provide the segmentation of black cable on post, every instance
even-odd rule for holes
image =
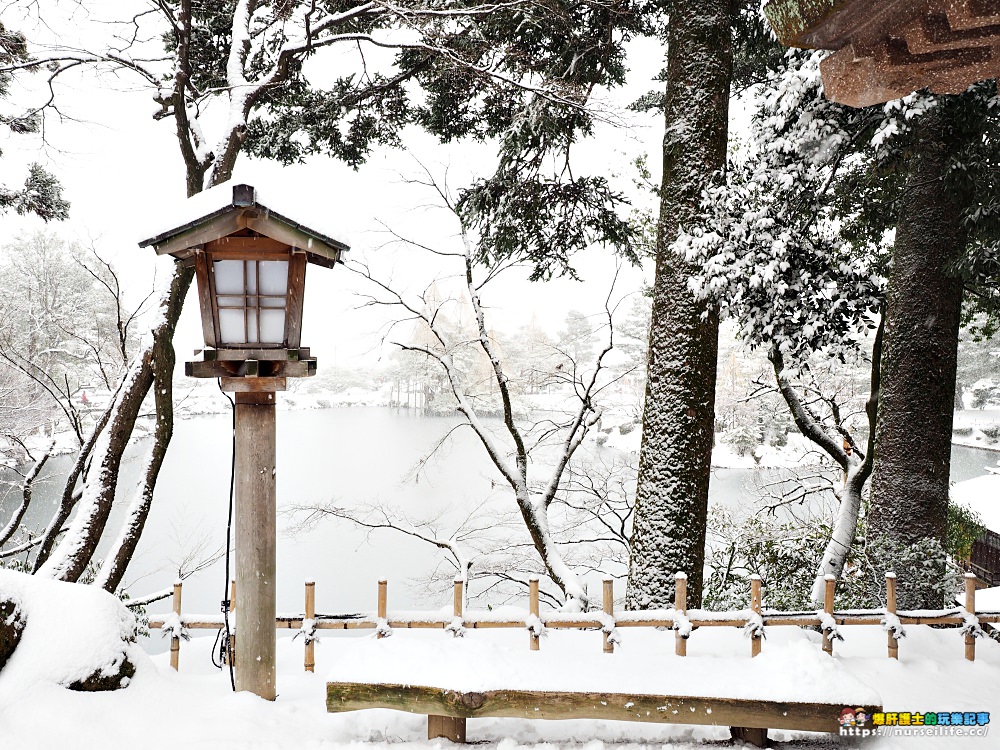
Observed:
[[[224,620],[225,648],[228,656],[230,680],[232,689],[235,693],[234,660],[234,654],[229,652],[232,641],[229,619],[230,599],[230,560],[231,540],[234,500],[235,476],[236,425],[235,402],[221,388],[221,379],[219,385],[220,391],[231,404],[232,426],[231,471],[226,537],[225,560],[225,588],[221,606]],[[213,664],[214,662],[214,646],[213,648]],[[221,669],[221,664],[217,665]]]

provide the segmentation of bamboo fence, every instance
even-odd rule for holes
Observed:
[[[947,609],[899,611],[896,606],[896,575],[886,572],[886,605],[884,609],[834,610],[835,577],[826,577],[823,610],[777,611],[763,609],[760,576],[752,576],[747,610],[714,611],[687,608],[686,575],[678,572],[675,582],[675,603],[672,609],[625,611],[614,612],[613,579],[603,579],[601,610],[583,613],[540,612],[538,579],[529,580],[529,606],[523,618],[512,618],[511,612],[463,611],[463,583],[455,580],[452,618],[437,612],[390,612],[387,608],[387,580],[378,580],[376,613],[324,614],[315,613],[315,582],[305,582],[305,614],[281,614],[276,617],[275,628],[296,630],[304,636],[304,670],[312,672],[315,666],[314,644],[317,630],[374,630],[378,639],[390,634],[393,629],[442,629],[457,637],[466,629],[528,629],[530,650],[538,651],[543,629],[601,630],[603,653],[614,653],[618,628],[643,627],[674,629],[676,655],[685,656],[692,629],[704,627],[741,627],[749,637],[751,658],[760,655],[766,628],[788,626],[821,628],[823,651],[832,655],[838,626],[879,625],[887,631],[887,656],[898,660],[901,625],[930,625],[962,627],[966,660],[975,661],[976,638],[984,633],[980,625],[1000,623],[1000,611],[976,611],[976,574],[965,574],[964,606]],[[219,630],[224,626],[222,615],[181,615],[182,584],[174,584],[171,616],[151,616],[149,629],[161,629],[170,636],[170,666],[178,670],[180,643],[188,630],[208,629]],[[230,639],[230,656],[238,645],[236,633]],[[234,581],[230,601],[236,603]]]

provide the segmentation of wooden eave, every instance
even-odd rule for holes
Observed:
[[[309,262],[331,268],[340,261],[342,253],[349,251],[349,246],[278,213],[255,201],[238,203],[235,194],[233,203],[202,217],[140,242],[139,247],[152,246],[158,255],[168,254],[185,261],[193,256],[196,249],[210,242],[218,241],[244,230],[249,230],[257,235],[269,238],[305,253]]]
[[[936,93],[959,93],[978,81],[1000,76],[1000,0],[771,0],[764,10],[781,42],[789,46],[835,50],[821,65],[826,93],[831,100],[855,106],[868,106],[904,96],[916,90],[929,88]]]

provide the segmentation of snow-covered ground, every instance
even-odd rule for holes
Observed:
[[[619,650],[615,655],[602,655],[600,632],[549,631],[539,652],[529,652],[527,631],[474,630],[458,641],[442,631],[397,630],[390,639],[376,640],[370,635],[325,635],[316,647],[316,674],[302,672],[302,641],[278,640],[278,699],[273,703],[229,691],[228,675],[210,666],[213,637],[198,637],[182,644],[179,674],[169,669],[166,654],[150,658],[131,645],[127,651],[138,669],[125,690],[87,694],[67,690],[57,683],[110,659],[121,627],[120,609],[109,596],[91,588],[45,581],[40,594],[6,572],[0,579],[0,592],[16,591],[29,617],[20,647],[0,675],[0,748],[105,750],[198,748],[256,750],[447,748],[445,740],[427,741],[425,718],[383,709],[328,715],[324,701],[326,680],[395,680],[433,685],[444,680],[466,688],[501,686],[648,692],[668,691],[841,701],[846,705],[872,700],[876,692],[888,712],[970,711],[1000,717],[1000,644],[982,638],[975,663],[965,661],[960,631],[911,626],[901,643],[899,662],[886,658],[886,634],[877,626],[846,627],[832,659],[822,653],[817,633],[792,627],[770,627],[760,658],[750,659],[748,641],[737,628],[703,628],[692,633],[686,658],[673,655],[674,634],[644,628],[622,629]],[[727,728],[580,720],[546,722],[509,719],[481,719],[468,722],[470,739],[495,750],[575,748],[586,749],[653,747],[687,750],[709,747],[729,738]],[[997,737],[895,737],[873,739],[868,746],[882,750],[997,747]],[[789,749],[837,747],[835,737],[774,731],[771,736]]]
[[[983,525],[992,531],[1000,533],[1000,473],[991,473],[986,475],[955,484],[951,490],[951,500],[964,506],[978,514],[982,520]]]

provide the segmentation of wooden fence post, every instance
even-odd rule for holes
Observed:
[[[462,579],[457,578],[454,580],[453,603],[453,617],[462,625],[464,615],[463,610],[463,589],[464,587]],[[453,637],[458,637],[461,633],[461,629],[457,626],[453,633]]]
[[[680,613],[686,615],[687,609],[687,575],[681,571],[675,574],[675,610]],[[686,656],[686,638],[682,637],[679,629],[677,629],[675,623],[675,653],[679,656]]]
[[[231,619],[231,628],[227,653],[227,666],[235,666],[235,659],[236,637],[232,628],[235,624],[235,621]],[[230,589],[230,601],[229,606],[230,618],[232,618],[236,604],[236,581],[232,578]]]
[[[834,602],[836,578],[831,574],[826,574],[825,580],[824,612],[832,617],[834,609]],[[833,654],[833,640],[829,632],[824,630],[822,647],[823,651],[831,655]]]
[[[387,581],[381,578],[378,582],[377,616],[380,621],[387,621]],[[385,637],[381,629],[377,629],[376,636],[378,640]]]
[[[614,612],[613,585],[613,579],[608,578],[603,580],[603,610],[606,615],[613,616]],[[614,644],[609,638],[609,634],[606,629],[603,635],[603,653],[614,653]]]
[[[172,635],[170,643],[170,665],[175,671],[179,671],[179,658],[180,640],[179,635]],[[179,622],[181,614],[182,584],[178,579],[173,585],[173,593],[172,597],[173,611],[177,616]]]
[[[965,575],[965,608],[968,613],[974,617],[976,610],[975,604],[976,592],[976,575],[968,571]],[[970,661],[975,661],[975,636],[971,633],[965,634],[965,658]]]
[[[539,581],[537,577],[533,577],[529,579],[529,611],[532,616],[537,619],[539,618]],[[539,635],[532,630],[529,634],[529,640],[530,650],[535,651],[539,651]]]
[[[888,614],[895,615],[897,608],[896,583],[896,574],[893,572],[886,572],[886,610]],[[887,642],[888,658],[898,659],[898,641],[891,629],[887,635]]]
[[[315,581],[306,581],[305,586],[305,618],[313,622],[313,629],[315,626]],[[305,651],[304,658],[304,669],[308,672],[315,672],[315,644],[312,635],[306,633]]]
[[[750,607],[752,611],[758,615],[762,614],[761,576],[754,574],[751,577],[751,596]],[[755,657],[760,654],[762,645],[760,636],[756,635],[751,638],[751,656]]]

